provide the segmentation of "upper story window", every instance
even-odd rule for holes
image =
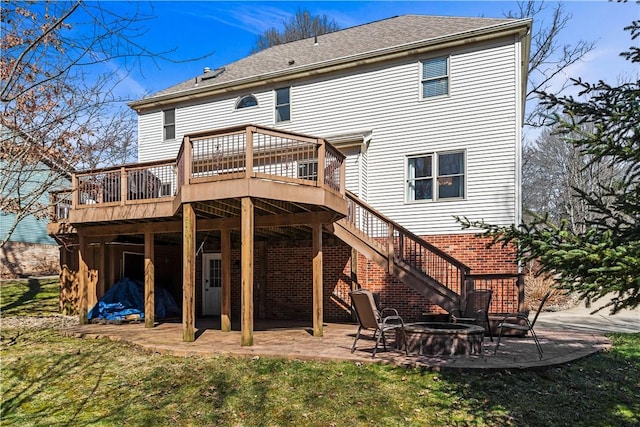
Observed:
[[[445,95],[448,95],[449,91],[449,62],[448,57],[439,57],[437,58],[432,58],[421,62],[422,73],[421,76],[421,81],[422,99],[426,98]]]
[[[291,106],[290,101],[290,87],[284,88],[276,89],[275,94],[276,94],[275,119],[276,122],[290,121]]]
[[[258,102],[256,97],[253,95],[248,95],[241,97],[237,102],[235,108],[236,110],[246,108],[254,107],[258,106]]]
[[[407,157],[406,190],[406,198],[408,202],[427,200],[459,199],[465,197],[465,156],[464,151],[456,152],[433,153],[417,156]]]
[[[163,140],[171,140],[175,139],[175,109],[168,110],[163,110]]]

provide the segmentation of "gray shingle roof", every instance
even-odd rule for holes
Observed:
[[[345,29],[317,37],[317,43],[311,38],[275,46],[251,55],[224,66],[224,71],[214,78],[202,78],[215,72],[197,76],[184,82],[160,91],[132,104],[142,105],[147,101],[152,102],[154,98],[165,98],[195,89],[213,88],[252,78],[317,66],[319,68],[326,64],[361,56],[373,56],[383,51],[417,43],[431,41],[477,31],[516,23],[524,20],[488,18],[449,17],[416,15],[403,15]]]

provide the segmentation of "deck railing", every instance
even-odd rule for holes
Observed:
[[[176,160],[152,162],[104,168],[73,174],[72,181],[73,191],[52,193],[51,206],[51,218],[55,221],[68,218],[69,209],[95,206],[114,206],[153,201],[158,199],[174,197],[182,185],[210,181],[243,178],[262,178],[274,181],[289,182],[306,185],[321,186],[341,194],[344,193],[345,157],[325,140],[256,126],[243,126],[234,128],[192,134],[185,136]]]
[[[69,213],[72,207],[72,198],[73,192],[69,189],[65,190],[61,190],[55,191],[50,192],[49,214],[51,222],[58,222],[69,218]]]
[[[176,165],[174,161],[160,161],[100,169],[74,174],[73,179],[73,188],[78,190],[73,193],[74,207],[80,207],[94,205],[122,205],[139,201],[159,199],[172,197],[176,194],[177,184],[177,176]]]
[[[348,213],[346,221],[367,239],[377,245],[382,253],[386,254],[390,262],[401,265],[433,279],[455,292],[459,294],[465,292],[463,284],[471,269],[466,265],[402,227],[398,224],[389,220],[361,201],[355,196],[347,191]]]
[[[193,183],[242,178],[262,178],[274,181],[289,182],[305,185],[322,186],[339,193],[344,191],[344,155],[324,140],[256,126],[245,126],[213,132],[206,132],[185,136],[177,161],[179,175],[178,180],[179,184],[188,182]]]

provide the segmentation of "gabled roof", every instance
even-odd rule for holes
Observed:
[[[274,82],[282,81],[300,76],[315,74],[348,64],[357,65],[364,60],[383,59],[391,54],[410,51],[427,46],[436,46],[457,40],[469,40],[473,37],[491,34],[500,35],[506,32],[519,32],[525,35],[530,31],[531,19],[509,19],[403,15],[349,28],[331,33],[271,47],[214,70],[199,75],[186,81],[131,103],[131,107],[138,110],[167,104],[172,101],[195,98],[221,92],[257,86],[267,81]]]

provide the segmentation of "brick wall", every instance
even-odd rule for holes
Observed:
[[[55,275],[59,273],[60,248],[56,245],[51,245],[30,243],[14,242],[8,241],[0,252],[0,278],[6,279],[27,276]]]
[[[312,321],[312,247],[310,240],[257,242],[254,251],[254,315],[256,319],[290,319]],[[376,264],[359,255],[356,279],[360,286],[380,294],[381,307],[394,307],[409,321],[421,320],[425,311],[433,314],[444,313],[441,309],[403,283],[391,276]],[[338,239],[330,238],[323,241],[324,275],[324,320],[329,321],[350,321],[351,317],[346,296],[351,286],[351,248]],[[513,250],[496,247],[486,250],[487,239],[477,238],[472,235],[456,235],[452,236],[426,236],[427,240],[469,265],[474,273],[517,273],[513,258]],[[171,279],[172,286],[168,286],[178,304],[182,304],[181,273],[181,252],[178,247],[156,248],[156,277],[159,283],[162,279]],[[231,290],[232,318],[240,319],[241,299],[240,244],[238,235],[234,233],[231,254]],[[196,316],[202,315],[202,252],[197,255],[195,292]],[[219,237],[211,237],[202,248],[204,253],[220,251]],[[500,303],[499,299],[513,298],[514,293],[497,291],[492,306]],[[122,248],[118,247],[118,254],[111,254],[114,259],[119,260]]]
[[[423,236],[425,240],[469,266],[473,274],[507,273],[514,274],[518,272],[513,246],[504,248],[500,245],[488,249],[487,244],[491,239],[484,237],[477,237],[472,234]],[[362,287],[380,294],[381,307],[394,307],[411,322],[424,318],[423,314],[438,315],[446,313],[440,307],[430,302],[427,298],[422,296],[397,279],[387,274],[384,269],[360,255],[359,259],[358,280]],[[505,306],[511,308],[505,311],[514,311],[513,308],[517,308],[517,290],[512,282],[502,281],[495,288],[490,311],[497,312],[504,312],[501,308]],[[492,286],[483,284],[483,288]],[[509,289],[502,289],[503,285]]]
[[[487,250],[487,246],[491,239],[486,237],[477,237],[473,234],[460,234],[456,235],[445,235],[423,236],[425,240],[461,261],[471,268],[473,273],[479,274],[484,273],[517,273],[517,266],[515,262],[515,250],[511,245],[504,248],[499,244]]]
[[[281,319],[312,320],[313,295],[312,250],[311,241],[284,241],[280,242],[270,242],[261,250],[256,246],[254,254],[254,314],[256,318]],[[324,319],[328,321],[350,320],[350,315],[343,305],[332,296],[335,286],[348,287],[350,282],[349,275],[350,267],[349,260],[351,248],[337,239],[326,239],[323,243]],[[232,262],[232,317],[239,318],[241,306],[240,251],[237,247],[231,252]]]

